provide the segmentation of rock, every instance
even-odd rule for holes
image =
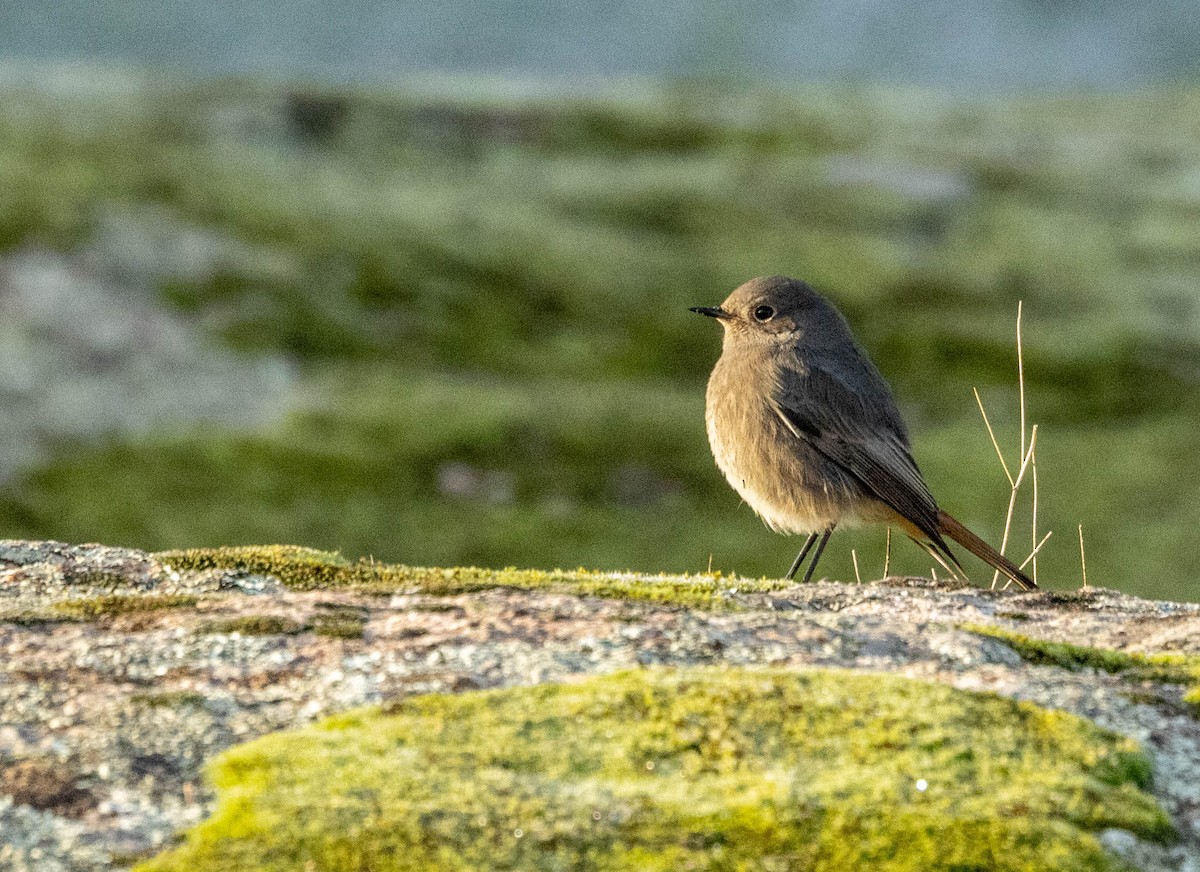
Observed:
[[[97,545],[0,541],[0,789],[14,798],[0,800],[1,868],[94,869],[133,846],[148,851],[205,816],[214,798],[201,773],[206,760],[238,743],[358,706],[396,703],[414,694],[557,682],[644,665],[816,666],[894,673],[1063,709],[1138,740],[1154,762],[1153,796],[1170,814],[1181,838],[1175,846],[1144,844],[1128,832],[1109,830],[1101,836],[1107,849],[1146,870],[1200,868],[1200,722],[1180,687],[1200,680],[1200,631],[1200,605],[1146,601],[1111,591],[1012,593],[920,579],[893,579],[861,585],[689,576],[418,569],[349,561],[300,549],[237,549],[155,555]],[[353,625],[353,632],[322,633],[331,618]],[[1064,653],[1054,662],[1046,642],[1068,643]],[[1166,648],[1174,659],[1145,659]]]

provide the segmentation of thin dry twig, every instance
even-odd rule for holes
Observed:
[[[1018,568],[1022,569],[1032,561],[1035,561],[1037,554],[1045,543],[1052,535],[1052,531],[1048,531],[1036,545],[1028,557],[1020,564]]]
[[[1032,497],[1032,517],[1031,524],[1032,528],[1031,545],[1034,549],[1030,556],[1032,559],[1031,576],[1036,586],[1037,580],[1037,560],[1036,555],[1039,547],[1038,542],[1037,516],[1038,512],[1038,482],[1036,460],[1036,454],[1031,446]]]
[[[1053,531],[1048,531],[1039,543],[1037,543],[1028,557],[1022,562],[1018,568],[1023,569],[1031,560],[1035,560],[1036,555],[1041,548],[1050,537]],[[1007,590],[1014,582],[1012,579],[1007,579],[1001,590]],[[995,589],[994,583],[992,588]]]
[[[1015,486],[1015,482],[1006,462],[987,415],[977,388],[972,388],[982,416],[998,458],[1001,464],[1007,478],[1011,486]]]
[[[1082,583],[1083,589],[1087,589],[1089,587],[1086,574],[1086,561],[1084,547],[1084,542],[1082,528],[1082,522],[1078,526],[1082,576],[1083,581]]]
[[[926,550],[948,574],[952,578],[959,578],[958,572],[955,567],[950,564],[937,550],[932,547],[927,546]]]
[[[1038,425],[1034,424],[1032,429],[1027,450],[1023,458],[1011,490],[1002,539],[999,550],[1000,554],[1004,554],[1007,546],[1019,488],[1029,467],[1036,444]],[[993,588],[998,580],[1000,571],[995,571],[993,578]]]
[[[889,575],[891,540],[891,531],[889,526],[886,530],[885,549],[885,559],[883,571],[883,576],[885,579]]]
[[[860,572],[855,549],[852,549],[852,559],[855,571],[856,581],[859,585],[862,583]]]
[[[1021,330],[1023,306],[1023,301],[1019,300],[1016,324],[1016,336],[1018,361],[1020,412],[1021,455],[1025,456],[1026,420],[1025,387],[1024,382],[1022,334]]]
[[[1038,479],[1036,463],[1036,448],[1038,425],[1034,424],[1027,430],[1027,419],[1024,374],[1022,325],[1023,301],[1018,301],[1016,325],[1020,414],[1020,464],[1015,477],[1005,459],[978,390],[974,389],[975,397],[994,449],[1011,487],[1002,540],[999,551],[1003,555],[1007,547],[1019,489],[1024,480],[1026,473],[1031,471],[1032,485],[1031,552],[1021,567],[1032,561],[1032,577],[1036,585],[1037,575],[1037,564],[1036,555],[1048,537],[1049,533],[1039,541],[1037,521],[1038,511]],[[998,570],[993,573],[992,589],[996,588],[1000,575]]]

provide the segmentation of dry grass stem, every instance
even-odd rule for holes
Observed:
[[[891,541],[891,531],[889,526],[886,530],[885,549],[885,558],[883,570],[883,577],[885,578],[889,576]]]
[[[948,574],[952,578],[960,578],[958,570],[947,561],[937,550],[932,547],[928,547],[927,551]]]
[[[855,549],[852,549],[852,559],[857,583],[860,584],[862,583],[857,557]]]
[[[1052,534],[1052,531],[1048,531],[1042,539],[1036,544],[1031,552],[1019,566],[1018,569],[1023,569],[1032,561],[1036,561],[1036,556],[1038,552]],[[1007,579],[1001,590],[1006,590],[1014,583],[1012,579]],[[992,589],[995,589],[995,582],[993,582]]]
[[[1020,463],[1015,477],[1005,459],[978,390],[974,388],[974,394],[994,449],[1010,485],[1010,495],[999,553],[1005,554],[1009,539],[1019,489],[1025,478],[1027,472],[1031,471],[1032,487],[1031,543],[1033,549],[1021,567],[1032,561],[1031,578],[1037,584],[1037,553],[1049,537],[1049,533],[1040,539],[1037,525],[1039,492],[1036,462],[1036,448],[1038,425],[1034,424],[1027,429],[1027,416],[1024,373],[1022,325],[1023,301],[1018,301],[1016,325],[1020,418]],[[998,570],[993,573],[992,590],[996,587],[1000,574]]]
[[[1022,330],[1021,330],[1023,307],[1023,301],[1019,300],[1016,324],[1016,337],[1018,362],[1020,413],[1021,455],[1025,456],[1026,422],[1026,411],[1023,360]]]
[[[977,388],[972,388],[989,435],[999,460],[1007,478],[1011,486],[1015,487],[1015,482],[1005,459],[987,415]]]
[[[1035,546],[1029,556],[1020,564],[1018,568],[1022,569],[1032,561],[1035,562],[1037,554],[1045,543],[1052,535],[1052,531],[1048,531]]]
[[[1003,556],[1006,549],[1011,529],[1011,525],[1015,510],[1016,502],[1020,486],[1030,465],[1036,444],[1038,425],[1033,425],[1028,444],[1028,448],[1025,453],[1011,489],[1002,539],[999,551]],[[993,588],[999,577],[999,571],[995,571],[993,578]]]
[[[1079,542],[1081,559],[1082,581],[1082,585],[1084,589],[1088,589],[1088,583],[1086,573],[1086,561],[1084,547],[1084,542],[1082,530],[1082,522],[1078,526]]]
[[[1036,555],[1039,548],[1037,521],[1038,503],[1038,482],[1036,460],[1036,454],[1031,446],[1032,502],[1032,514],[1031,525],[1032,529],[1031,542],[1033,549],[1030,556],[1032,559],[1031,576],[1036,586],[1037,580],[1037,562]]]

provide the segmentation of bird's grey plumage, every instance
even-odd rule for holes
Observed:
[[[724,349],[710,378],[706,405],[707,430],[716,462],[733,487],[773,530],[791,533],[812,533],[864,522],[895,524],[958,568],[958,563],[941,535],[945,532],[988,560],[999,558],[1001,570],[1024,585],[1033,583],[968,531],[969,544],[955,534],[961,526],[938,508],[913,457],[906,429],[889,386],[854,339],[844,318],[832,305],[803,282],[778,276],[751,280],[734,291],[721,307],[694,310],[720,319],[725,328]]]

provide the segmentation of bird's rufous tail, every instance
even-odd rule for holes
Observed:
[[[1038,587],[1035,582],[1013,563],[990,546],[957,520],[939,508],[937,516],[938,530],[1026,590],[1034,590]]]

